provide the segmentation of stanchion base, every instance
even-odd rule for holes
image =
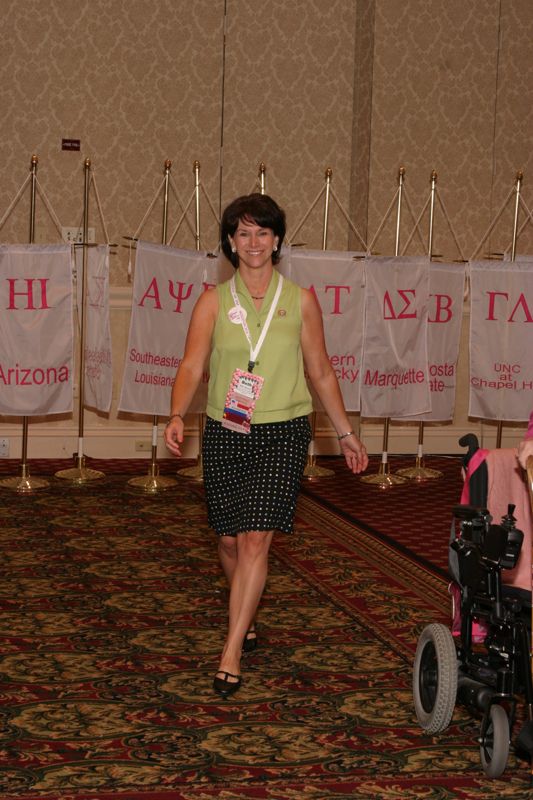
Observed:
[[[164,491],[177,485],[177,481],[171,478],[156,476],[147,476],[143,477],[129,479],[128,484],[136,488],[141,489],[145,492],[154,494],[160,491]]]
[[[422,466],[417,466],[409,468],[405,468],[398,470],[396,474],[417,482],[422,482],[428,480],[436,479],[442,477],[443,473],[440,471],[429,468],[426,468]]]
[[[140,489],[147,493],[154,494],[161,491],[164,491],[177,485],[177,481],[175,479],[168,477],[163,477],[159,475],[159,468],[152,465],[148,476],[133,478],[128,481],[128,485],[132,486],[135,488]]]
[[[199,482],[203,482],[203,468],[200,463],[194,466],[183,468],[177,471],[177,474],[184,477],[190,478]]]
[[[59,471],[55,473],[55,477],[60,479],[67,480],[78,485],[95,480],[101,479],[106,476],[103,472],[81,466],[83,467],[75,467]]]
[[[398,475],[382,474],[377,474],[361,476],[360,480],[365,483],[378,486],[379,488],[386,489],[390,488],[396,485],[405,484],[407,479]]]
[[[390,488],[396,485],[400,485],[407,482],[407,478],[397,475],[391,475],[388,462],[385,463],[381,462],[378,473],[361,476],[360,480],[365,483],[378,486],[379,488],[386,489]]]
[[[335,475],[334,471],[330,469],[322,467],[316,464],[316,458],[314,455],[309,457],[303,473],[303,478],[309,480],[315,480],[324,477],[330,477]]]
[[[22,494],[29,494],[35,491],[44,489],[49,487],[49,481],[45,479],[31,477],[29,474],[26,473],[18,477],[7,478],[0,480],[0,487],[7,488]]]

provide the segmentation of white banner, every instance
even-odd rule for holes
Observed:
[[[70,412],[72,408],[73,387],[72,254],[70,245],[0,245],[0,289],[2,298],[0,320],[0,414],[22,416],[49,415]]]
[[[167,246],[138,242],[137,246],[130,329],[119,409],[126,412],[165,416],[169,414],[171,389],[176,372],[182,358],[187,331],[193,307],[201,293],[218,282],[222,270],[227,269],[227,264],[202,252],[175,249]],[[203,383],[189,410],[199,412],[205,409],[206,387],[208,376],[206,363]]]
[[[532,405],[533,383],[533,259],[521,258],[515,262],[486,261],[470,262],[471,313],[470,318],[470,396],[469,415],[485,419],[507,421],[527,421]]]
[[[106,413],[110,410],[112,395],[112,360],[109,309],[109,245],[99,245],[87,248],[87,273],[85,315],[84,378],[84,405]],[[76,257],[77,293],[78,311],[81,307],[83,280],[83,248],[75,248]]]
[[[309,251],[292,248],[289,255],[283,258],[280,265],[287,276],[297,284],[313,291],[322,310],[326,347],[330,362],[337,376],[347,412],[357,412],[360,408],[360,374],[363,340],[364,291],[363,284],[364,269],[361,255],[349,252],[319,251]],[[321,406],[311,387],[315,409],[320,410]]]
[[[367,417],[394,417],[401,418],[425,413],[431,410],[428,367],[427,340],[427,329],[430,261],[426,258],[394,257],[370,257],[365,260],[366,287],[365,306],[364,349],[361,386],[362,414]]]
[[[415,417],[424,421],[448,421],[453,419],[454,414],[456,390],[457,364],[459,354],[465,283],[465,264],[432,263],[429,272],[429,283],[430,289],[428,311],[428,351],[431,412]]]

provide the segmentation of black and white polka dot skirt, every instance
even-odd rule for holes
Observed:
[[[207,417],[203,442],[203,465],[209,524],[220,535],[234,536],[241,532],[277,530],[288,533],[292,531],[297,496],[306,462],[311,435],[311,431],[307,415],[296,419],[274,423],[252,424],[250,434],[243,434],[222,427],[221,423]]]

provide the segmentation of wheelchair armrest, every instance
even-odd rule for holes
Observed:
[[[453,507],[453,516],[458,519],[470,521],[478,517],[482,516],[484,517],[489,514],[488,509],[465,504],[463,505],[458,505]]]

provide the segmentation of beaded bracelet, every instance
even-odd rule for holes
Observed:
[[[183,418],[182,415],[178,412],[177,412],[169,416],[166,425],[168,426],[175,417],[179,417],[183,422]]]
[[[342,434],[337,437],[339,441],[340,441],[345,438],[346,438],[351,435],[354,435],[354,431],[352,430],[351,430],[347,432],[343,434]]]

